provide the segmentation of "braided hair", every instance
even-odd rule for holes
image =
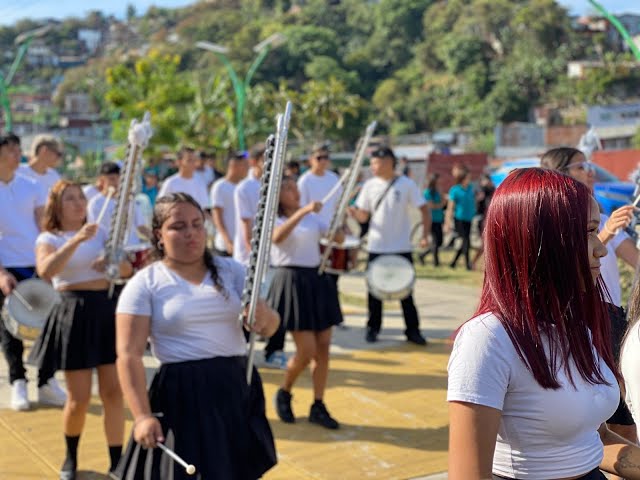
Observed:
[[[153,234],[151,240],[153,248],[152,254],[154,259],[161,260],[166,256],[164,250],[159,243],[158,233],[164,223],[169,217],[171,209],[181,203],[186,203],[195,207],[201,214],[204,221],[204,211],[191,195],[182,192],[166,194],[157,199],[153,212],[152,225]],[[204,248],[203,261],[207,269],[210,273],[215,289],[227,297],[227,293],[224,288],[222,281],[215,263],[214,256],[208,248]]]

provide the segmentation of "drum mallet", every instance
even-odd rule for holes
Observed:
[[[25,307],[28,311],[33,311],[33,308],[28,301],[24,298],[22,294],[20,294],[15,288],[12,292],[16,297]]]
[[[104,215],[109,204],[110,199],[114,195],[115,191],[114,187],[110,186],[108,189],[105,202],[97,218],[95,223],[99,225]]]
[[[194,475],[196,471],[195,465],[188,464],[179,456],[172,450],[166,446],[162,443],[157,443],[157,447],[158,447],[162,450],[174,460],[184,467],[187,474],[190,475]]]

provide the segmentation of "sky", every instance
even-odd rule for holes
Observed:
[[[0,0],[0,25],[13,24],[16,20],[27,17],[36,19],[49,17],[60,18],[71,16],[82,17],[89,10],[98,9],[108,14],[113,14],[120,18],[124,17],[127,5],[131,3],[135,6],[139,14],[143,13],[152,5],[167,7],[177,7],[186,5],[195,2],[191,0],[59,0]],[[608,10],[614,13],[622,13],[627,12],[640,14],[640,2],[632,0],[600,0],[601,4]],[[561,4],[565,6],[574,14],[584,14],[590,12],[592,8],[587,0],[558,0]]]

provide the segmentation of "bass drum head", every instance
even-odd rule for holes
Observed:
[[[398,255],[381,255],[370,262],[367,272],[367,283],[370,293],[377,298],[384,301],[393,300],[401,300],[407,297],[411,293],[415,280],[415,271],[410,261],[403,257]]]
[[[35,340],[54,306],[61,301],[60,294],[48,283],[39,279],[29,279],[19,282],[15,289],[5,300],[2,311],[2,316],[6,327],[13,336],[25,340]]]

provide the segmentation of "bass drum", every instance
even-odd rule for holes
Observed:
[[[61,301],[61,295],[48,283],[39,279],[32,278],[20,282],[10,295],[6,297],[2,309],[1,316],[6,328],[12,336],[24,340],[35,340],[39,335],[48,317],[55,305]]]
[[[331,251],[326,263],[325,272],[332,274],[343,274],[349,272],[354,266],[354,261],[360,248],[360,240],[352,236],[347,236],[342,244],[333,242],[331,245]],[[320,251],[322,256],[329,244],[329,240],[323,237],[320,241]]]
[[[410,261],[403,257],[398,255],[381,255],[370,262],[367,272],[367,283],[369,292],[375,297],[382,301],[403,300],[411,294],[415,281],[415,271]]]

